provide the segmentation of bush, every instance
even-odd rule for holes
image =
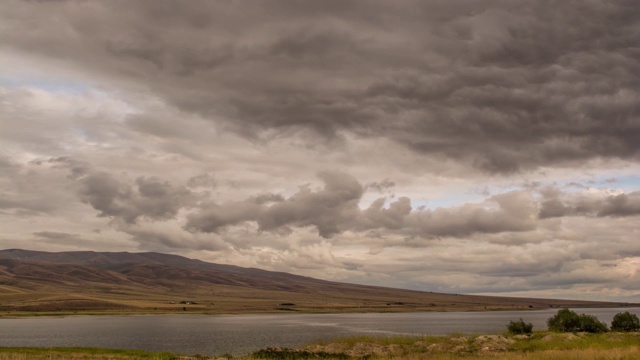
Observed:
[[[607,331],[607,325],[604,323],[599,321],[596,316],[583,314],[579,315],[573,311],[565,308],[558,311],[557,314],[547,320],[548,330],[560,332],[583,332],[598,333]]]
[[[547,320],[548,329],[552,331],[563,332],[575,332],[580,330],[580,318],[578,314],[570,310],[565,308],[558,311],[557,314]]]
[[[640,330],[640,320],[637,315],[628,312],[619,313],[614,316],[611,326],[611,330],[618,331],[636,331]]]
[[[596,316],[590,315],[582,314],[579,315],[580,321],[580,331],[592,333],[600,333],[608,331],[607,325],[603,322],[599,321]]]
[[[533,325],[530,323],[525,323],[522,318],[518,319],[520,320],[515,322],[511,320],[507,327],[509,333],[514,334],[530,334],[532,333]]]

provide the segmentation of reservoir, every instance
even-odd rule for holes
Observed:
[[[534,330],[546,330],[546,320],[556,313],[558,309],[530,311],[454,312],[323,314],[201,315],[148,315],[0,318],[0,346],[51,347],[94,347],[159,351],[167,351],[184,354],[244,354],[267,347],[298,347],[314,341],[350,336],[444,335],[456,332],[483,334],[499,333],[505,330],[509,321],[521,319],[534,325]],[[616,309],[571,309],[577,312],[594,315],[609,325],[614,315],[625,310],[640,315],[640,308],[620,308]]]

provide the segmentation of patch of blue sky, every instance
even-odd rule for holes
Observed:
[[[629,191],[640,190],[640,175],[624,175],[622,176],[614,176],[592,179],[590,180],[588,185],[592,187],[622,189],[620,190]]]
[[[605,176],[592,176],[550,181],[537,181],[534,183],[524,183],[516,185],[512,184],[508,185],[487,184],[483,186],[470,188],[456,193],[450,192],[446,192],[437,196],[427,197],[416,196],[416,194],[406,194],[411,200],[411,205],[414,210],[421,208],[432,210],[440,208],[448,208],[460,206],[471,203],[480,203],[495,195],[507,193],[513,191],[525,190],[530,189],[532,185],[539,190],[547,186],[551,186],[559,188],[564,192],[582,192],[589,188],[610,189],[621,190],[627,192],[640,190],[640,175],[630,174],[612,174]],[[363,208],[370,206],[373,201],[382,195],[376,194],[366,194],[360,205]],[[388,197],[384,207],[388,208],[390,203],[396,201],[396,198]],[[534,190],[532,196],[538,196]],[[401,193],[397,196],[404,196]]]
[[[625,174],[623,175],[614,175],[595,177],[581,178],[577,178],[569,180],[559,181],[550,185],[554,185],[563,189],[563,191],[570,192],[578,192],[583,191],[588,188],[607,189],[617,189],[625,191],[625,192],[630,191],[640,190],[640,175]]]
[[[421,207],[432,210],[439,208],[447,208],[459,206],[470,203],[479,203],[491,197],[491,196],[525,189],[526,187],[517,185],[499,186],[487,186],[482,189],[474,189],[456,194],[444,194],[440,197],[426,198],[412,198],[411,204],[413,209],[417,209]],[[622,175],[620,176],[612,176],[574,179],[554,182],[542,182],[538,184],[538,188],[549,186],[555,186],[560,188],[566,192],[579,192],[583,191],[587,188],[618,189],[622,190],[626,192],[640,190],[640,175]],[[393,200],[389,199],[386,205]]]
[[[73,95],[81,95],[94,89],[87,84],[66,79],[54,79],[43,77],[12,77],[4,75],[0,75],[0,85],[11,88],[28,87],[37,88],[48,92],[59,93],[63,93]]]

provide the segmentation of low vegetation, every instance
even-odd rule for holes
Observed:
[[[547,320],[547,325],[549,330],[559,332],[578,332],[599,333],[606,332],[608,329],[606,324],[600,321],[594,315],[581,314],[579,315],[573,311],[565,308],[558,311],[557,314]]]
[[[628,311],[616,314],[613,319],[611,327],[611,331],[640,331],[640,320],[637,315],[629,313]]]
[[[0,360],[53,360],[72,359],[76,360],[87,359],[110,360],[129,360],[138,359],[161,360],[175,360],[179,358],[175,355],[167,352],[150,352],[138,350],[124,350],[114,349],[92,348],[61,347],[49,348],[8,347],[0,347]]]
[[[510,334],[528,334],[532,333],[533,327],[534,326],[530,323],[525,323],[521,317],[518,321],[512,321],[508,324],[507,329]]]

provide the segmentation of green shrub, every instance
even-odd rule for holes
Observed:
[[[530,323],[525,323],[521,317],[518,321],[510,321],[510,322],[507,327],[509,333],[514,334],[530,334],[532,333],[533,325]]]
[[[582,332],[599,333],[607,331],[607,325],[604,323],[599,321],[595,316],[591,315],[581,314],[579,315],[573,311],[565,308],[558,311],[557,314],[547,320],[547,323],[549,330],[559,332]]]
[[[559,332],[575,332],[580,330],[580,318],[578,314],[566,308],[560,310],[552,317],[547,320],[547,325],[549,330]]]
[[[623,313],[619,313],[614,316],[611,326],[611,330],[618,331],[636,331],[640,330],[640,320],[637,315],[629,313],[628,311]]]
[[[580,321],[580,331],[592,333],[600,333],[608,331],[607,325],[603,322],[599,321],[596,316],[590,315],[582,314],[579,315]]]

